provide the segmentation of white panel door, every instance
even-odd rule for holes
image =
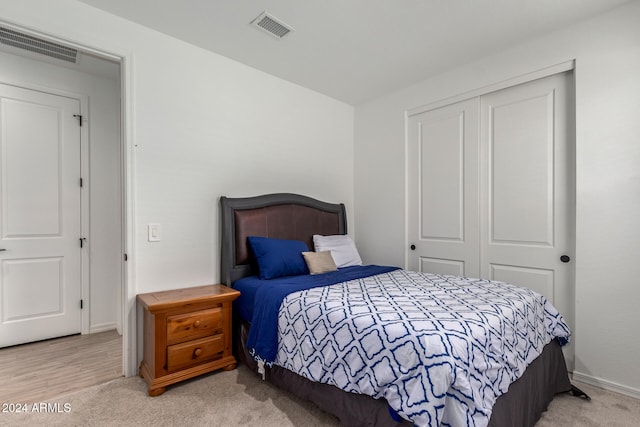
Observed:
[[[0,84],[0,322],[0,347],[2,347],[81,332],[81,300],[80,197],[80,130],[78,120],[72,116],[80,111],[78,100],[14,86]]]
[[[413,270],[472,277],[477,277],[479,273],[478,244],[478,125],[479,115],[477,98],[408,117],[408,155],[408,234],[409,238],[408,267]]]
[[[574,312],[573,266],[564,256],[571,258],[574,252],[573,220],[574,216],[574,165],[572,128],[573,118],[569,95],[571,74],[563,73],[495,92],[481,97],[481,236],[480,241],[481,277],[508,282],[532,289],[546,296],[560,312],[572,328]],[[564,353],[571,371],[573,367],[572,347],[568,347]]]

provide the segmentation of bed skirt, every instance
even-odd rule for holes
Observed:
[[[510,385],[508,392],[498,398],[494,406],[488,427],[510,427],[514,426],[533,427],[556,394],[571,391],[571,386],[562,349],[555,339],[545,346],[541,355],[531,363],[521,378]],[[383,399],[375,399],[369,396],[346,392],[334,386],[311,381],[279,366],[266,369],[266,380],[280,388],[288,391],[303,399],[310,400],[323,410],[336,416],[344,426],[374,426],[378,427],[412,425],[409,421],[400,422],[394,421],[390,414],[387,402]],[[257,374],[257,365],[245,345],[249,327],[247,322],[235,321],[234,332],[236,357]]]

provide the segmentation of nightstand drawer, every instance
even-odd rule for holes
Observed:
[[[222,318],[222,308],[219,307],[211,309],[203,310],[185,314],[169,316],[167,319],[167,340],[168,344],[176,343],[201,337],[213,335],[222,332],[223,321]]]
[[[222,357],[224,349],[224,344],[223,335],[221,334],[215,336],[170,346],[167,347],[167,370],[171,371],[200,363]]]

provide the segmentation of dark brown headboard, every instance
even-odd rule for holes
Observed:
[[[332,204],[297,194],[279,193],[245,198],[235,198],[221,197],[221,282],[229,286],[240,278],[256,274],[247,242],[247,236],[256,236],[304,241],[313,250],[312,235],[317,234],[326,235],[347,234],[346,214],[344,204]]]

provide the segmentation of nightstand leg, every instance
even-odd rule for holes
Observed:
[[[162,394],[166,391],[166,387],[158,387],[160,388],[149,389],[148,391],[148,395],[153,397],[158,396]]]

